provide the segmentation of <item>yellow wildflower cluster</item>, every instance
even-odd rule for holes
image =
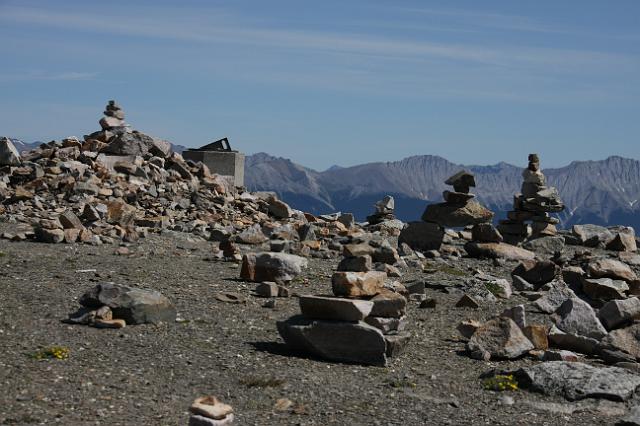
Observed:
[[[53,346],[42,349],[33,354],[33,358],[38,360],[51,359],[56,359],[63,360],[68,358],[70,353],[70,349],[66,347],[60,346]]]
[[[513,375],[496,375],[496,376],[483,380],[483,387],[488,390],[501,391],[514,391],[518,390],[518,384],[516,380]]]

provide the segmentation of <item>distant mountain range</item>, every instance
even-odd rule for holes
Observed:
[[[409,157],[400,161],[371,163],[350,167],[336,167],[320,172],[299,165],[289,160],[260,153],[246,157],[245,170],[245,183],[250,190],[271,190],[295,208],[317,214],[338,211],[353,212],[360,221],[373,211],[373,204],[387,194],[394,196],[396,201],[396,216],[406,221],[419,219],[427,204],[441,202],[445,179],[464,168],[475,174],[477,187],[472,190],[477,196],[477,200],[496,212],[496,219],[502,219],[511,208],[514,194],[520,190],[522,168],[502,162],[491,166],[468,166],[452,163],[442,157],[427,155]],[[549,185],[557,187],[567,209],[558,216],[565,227],[578,223],[633,226],[640,230],[640,161],[613,156],[604,160],[574,162],[562,168],[544,169]]]

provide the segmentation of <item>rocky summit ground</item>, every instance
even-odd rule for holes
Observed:
[[[189,419],[188,407],[195,397],[210,394],[233,406],[237,425],[355,425],[482,424],[515,425],[613,424],[635,403],[590,399],[574,402],[526,391],[498,392],[484,389],[481,375],[492,369],[511,369],[540,363],[527,357],[512,361],[477,361],[466,355],[464,341],[455,328],[464,319],[488,320],[506,307],[527,301],[519,295],[493,303],[482,303],[478,310],[453,307],[461,294],[442,292],[440,285],[456,285],[476,268],[506,279],[517,263],[508,261],[496,266],[491,261],[462,258],[429,262],[425,271],[408,270],[401,279],[403,283],[425,279],[427,296],[437,299],[436,309],[418,309],[419,302],[409,302],[408,315],[412,339],[404,353],[390,360],[386,368],[328,362],[288,352],[276,329],[276,322],[299,312],[297,297],[277,298],[275,308],[263,307],[267,299],[251,295],[256,284],[239,281],[239,264],[211,260],[211,243],[194,239],[190,235],[168,231],[142,239],[129,247],[129,254],[116,255],[117,246],[65,245],[0,241],[0,424],[125,425],[185,425]],[[157,290],[173,301],[179,313],[176,323],[128,326],[117,330],[66,324],[60,321],[77,308],[79,295],[97,283],[106,281]],[[310,259],[309,267],[288,286],[296,294],[331,293],[331,275],[340,259]],[[33,355],[42,349],[56,345],[70,349],[68,359],[36,360]],[[218,301],[215,295],[230,291],[242,295],[244,303],[236,304]],[[10,231],[11,224],[0,224],[2,231]],[[286,397],[292,404],[277,402]]]

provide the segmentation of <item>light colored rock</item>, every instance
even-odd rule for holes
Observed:
[[[590,299],[607,301],[626,298],[625,292],[629,291],[629,286],[625,281],[619,280],[613,280],[610,278],[601,278],[597,279],[591,278],[582,278],[582,288],[584,292]]]
[[[370,315],[379,317],[392,318],[399,318],[405,315],[406,311],[407,299],[400,294],[386,289],[383,289],[378,294],[369,300],[373,303],[373,306]]]
[[[448,227],[460,227],[490,222],[495,214],[477,202],[471,201],[464,204],[442,203],[432,204],[428,205],[422,216],[422,221],[427,222],[436,223],[441,226]]]
[[[523,248],[538,253],[543,253],[548,255],[552,255],[556,252],[561,252],[565,245],[565,238],[562,236],[547,236],[543,237],[530,240],[523,244]]]
[[[302,316],[294,316],[285,321],[277,322],[278,331],[286,343],[292,350],[309,353],[328,360],[382,366],[386,365],[386,359],[387,344],[381,331],[363,322],[326,321],[322,320],[311,320]]]
[[[299,303],[302,315],[307,318],[312,319],[317,319],[347,321],[351,321],[355,322],[363,320],[369,315],[375,304],[370,301],[333,297],[311,296],[304,295],[299,297]]]
[[[525,354],[534,348],[533,344],[529,341],[516,324],[510,318],[500,317],[489,321],[479,327],[471,337],[467,344],[467,348],[472,358],[485,360],[496,359],[515,359]]]
[[[541,288],[541,290],[546,290],[545,294],[534,302],[534,306],[544,313],[553,313],[568,299],[577,297],[575,293],[570,289],[567,286],[563,281],[552,281]]]
[[[464,337],[468,339],[474,334],[477,329],[481,327],[482,324],[475,320],[465,320],[458,324],[457,329],[460,334]]]
[[[467,242],[464,247],[469,256],[479,258],[495,258],[513,260],[519,260],[532,259],[535,257],[535,253],[506,243],[489,243]]]
[[[233,412],[233,408],[229,405],[221,402],[214,396],[203,396],[195,399],[189,408],[189,411],[194,414],[217,420],[221,420]]]
[[[634,271],[626,264],[618,260],[606,258],[602,258],[593,261],[588,264],[588,272],[592,277],[601,278],[610,278],[628,281],[632,281],[638,279]]]
[[[97,285],[82,295],[79,301],[82,306],[89,308],[99,308],[105,305],[111,308],[114,319],[123,319],[128,324],[157,323],[161,322],[174,323],[176,316],[176,310],[174,306],[167,298],[157,291],[145,290],[109,283],[103,283]]]
[[[608,335],[601,340],[601,346],[604,348],[617,350],[628,354],[636,360],[640,359],[640,323],[635,323],[625,328],[622,328],[611,331]]]
[[[6,137],[2,137],[0,140],[0,166],[19,166],[21,163],[21,158],[19,153],[10,139]]]
[[[548,327],[543,325],[537,324],[532,324],[524,327],[523,332],[526,337],[531,341],[535,349],[540,350],[544,350],[548,349],[549,345],[548,338]]]
[[[384,281],[386,277],[386,273],[377,271],[370,271],[368,272],[335,272],[332,276],[332,286],[333,292],[336,296],[347,297],[351,297],[374,296],[379,293],[384,289]]]
[[[557,327],[566,333],[581,335],[599,340],[607,334],[607,332],[598,319],[593,309],[589,304],[578,298],[570,298],[561,305],[556,312],[559,317],[556,323]]]
[[[286,282],[290,281],[301,273],[303,269],[307,267],[308,263],[307,259],[299,256],[285,253],[265,252],[260,252],[256,253],[248,253],[243,257],[240,278],[244,280],[256,282]]]
[[[613,238],[613,233],[606,228],[601,226],[588,224],[582,225],[574,225],[572,228],[573,235],[577,237],[582,245],[593,247],[597,246],[600,243],[604,244],[605,243]]]
[[[634,405],[628,412],[628,413],[616,422],[615,426],[640,426],[640,406]]]
[[[611,330],[619,327],[636,319],[640,318],[640,299],[637,297],[632,297],[625,300],[612,300],[603,305],[598,314],[599,319],[606,329]]]
[[[558,395],[572,401],[588,398],[603,398],[623,401],[629,399],[640,385],[640,376],[621,368],[611,367],[601,368],[577,362],[551,361],[520,369],[515,374],[520,385],[530,390],[548,395]]]

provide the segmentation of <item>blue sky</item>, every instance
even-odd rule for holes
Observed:
[[[264,151],[317,169],[375,161],[394,161],[410,155],[433,154],[464,164],[494,164],[502,160],[524,166],[528,152],[540,152],[544,167],[562,166],[573,160],[601,159],[613,154],[640,159],[640,2],[634,0],[602,1],[577,0],[511,1],[280,1],[60,1],[0,0],[0,134],[29,141],[58,139],[71,135],[81,136],[99,128],[97,121],[108,98],[120,102],[134,128],[190,147],[198,146],[227,135],[234,147],[248,153]]]

